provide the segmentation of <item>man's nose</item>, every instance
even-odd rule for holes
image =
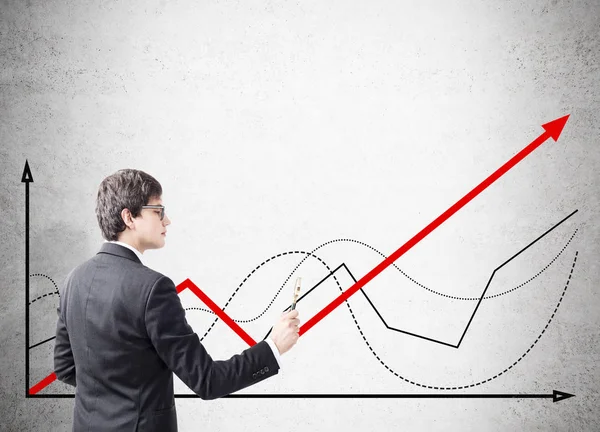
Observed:
[[[170,225],[171,223],[171,222],[170,218],[166,215],[165,214],[163,221],[163,225],[166,226]]]

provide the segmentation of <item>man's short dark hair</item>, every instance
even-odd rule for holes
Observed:
[[[147,204],[153,198],[160,198],[162,194],[162,188],[159,182],[152,176],[142,171],[133,169],[122,169],[104,179],[99,186],[95,211],[102,234],[105,239],[111,241],[117,241],[119,233],[125,230],[126,226],[121,216],[122,209],[128,208],[134,218],[140,215],[142,206]]]

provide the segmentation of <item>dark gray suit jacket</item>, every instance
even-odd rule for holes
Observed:
[[[173,372],[193,391],[203,399],[214,399],[247,387],[278,373],[279,366],[270,346],[264,340],[225,361],[214,361],[200,342],[198,336],[188,324],[174,283],[167,277],[142,265],[133,251],[114,243],[104,243],[97,255],[73,270],[67,277],[61,293],[55,344],[54,367],[58,379],[76,387],[73,426],[74,431],[177,431],[177,421],[174,401]]]

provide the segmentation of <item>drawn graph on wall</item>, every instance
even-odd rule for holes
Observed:
[[[408,388],[440,392],[460,391],[485,386],[517,367],[536,346],[552,322],[567,291],[578,255],[571,245],[578,232],[564,224],[575,216],[577,209],[549,224],[543,232],[533,233],[524,247],[515,247],[512,255],[494,265],[488,279],[472,289],[471,295],[457,294],[447,287],[431,287],[402,270],[396,261],[526,157],[549,138],[557,140],[567,120],[567,116],[542,125],[546,131],[389,256],[366,242],[349,238],[333,239],[306,251],[292,250],[279,252],[257,264],[238,285],[221,308],[189,278],[177,285],[188,320],[214,358],[223,358],[269,336],[272,312],[288,310],[293,278],[300,275],[309,283],[297,306],[307,318],[300,331],[303,354],[285,360],[285,380],[267,380],[257,389],[247,389],[232,397],[376,397],[395,396]],[[71,393],[53,392],[54,374],[43,373],[40,365],[51,356],[53,327],[37,316],[48,316],[48,307],[35,310],[43,304],[50,305],[55,323],[58,288],[49,275],[29,272],[29,183],[34,182],[27,162],[22,180],[26,185],[26,334],[26,395],[40,397],[72,397]],[[537,327],[524,320],[532,306],[541,318]],[[194,397],[179,380],[176,387],[178,397]],[[556,391],[550,395],[529,395],[560,400],[572,395]],[[518,344],[510,335],[520,335]],[[30,387],[30,374],[36,384]],[[274,288],[273,281],[280,281]]]

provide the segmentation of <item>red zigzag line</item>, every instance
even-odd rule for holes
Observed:
[[[179,284],[176,288],[178,295],[186,289],[189,289],[203,302],[224,322],[250,346],[254,346],[257,342],[244,330],[198,287],[188,278]],[[57,375],[53,372],[29,389],[29,395],[35,395],[45,388],[57,379]]]

